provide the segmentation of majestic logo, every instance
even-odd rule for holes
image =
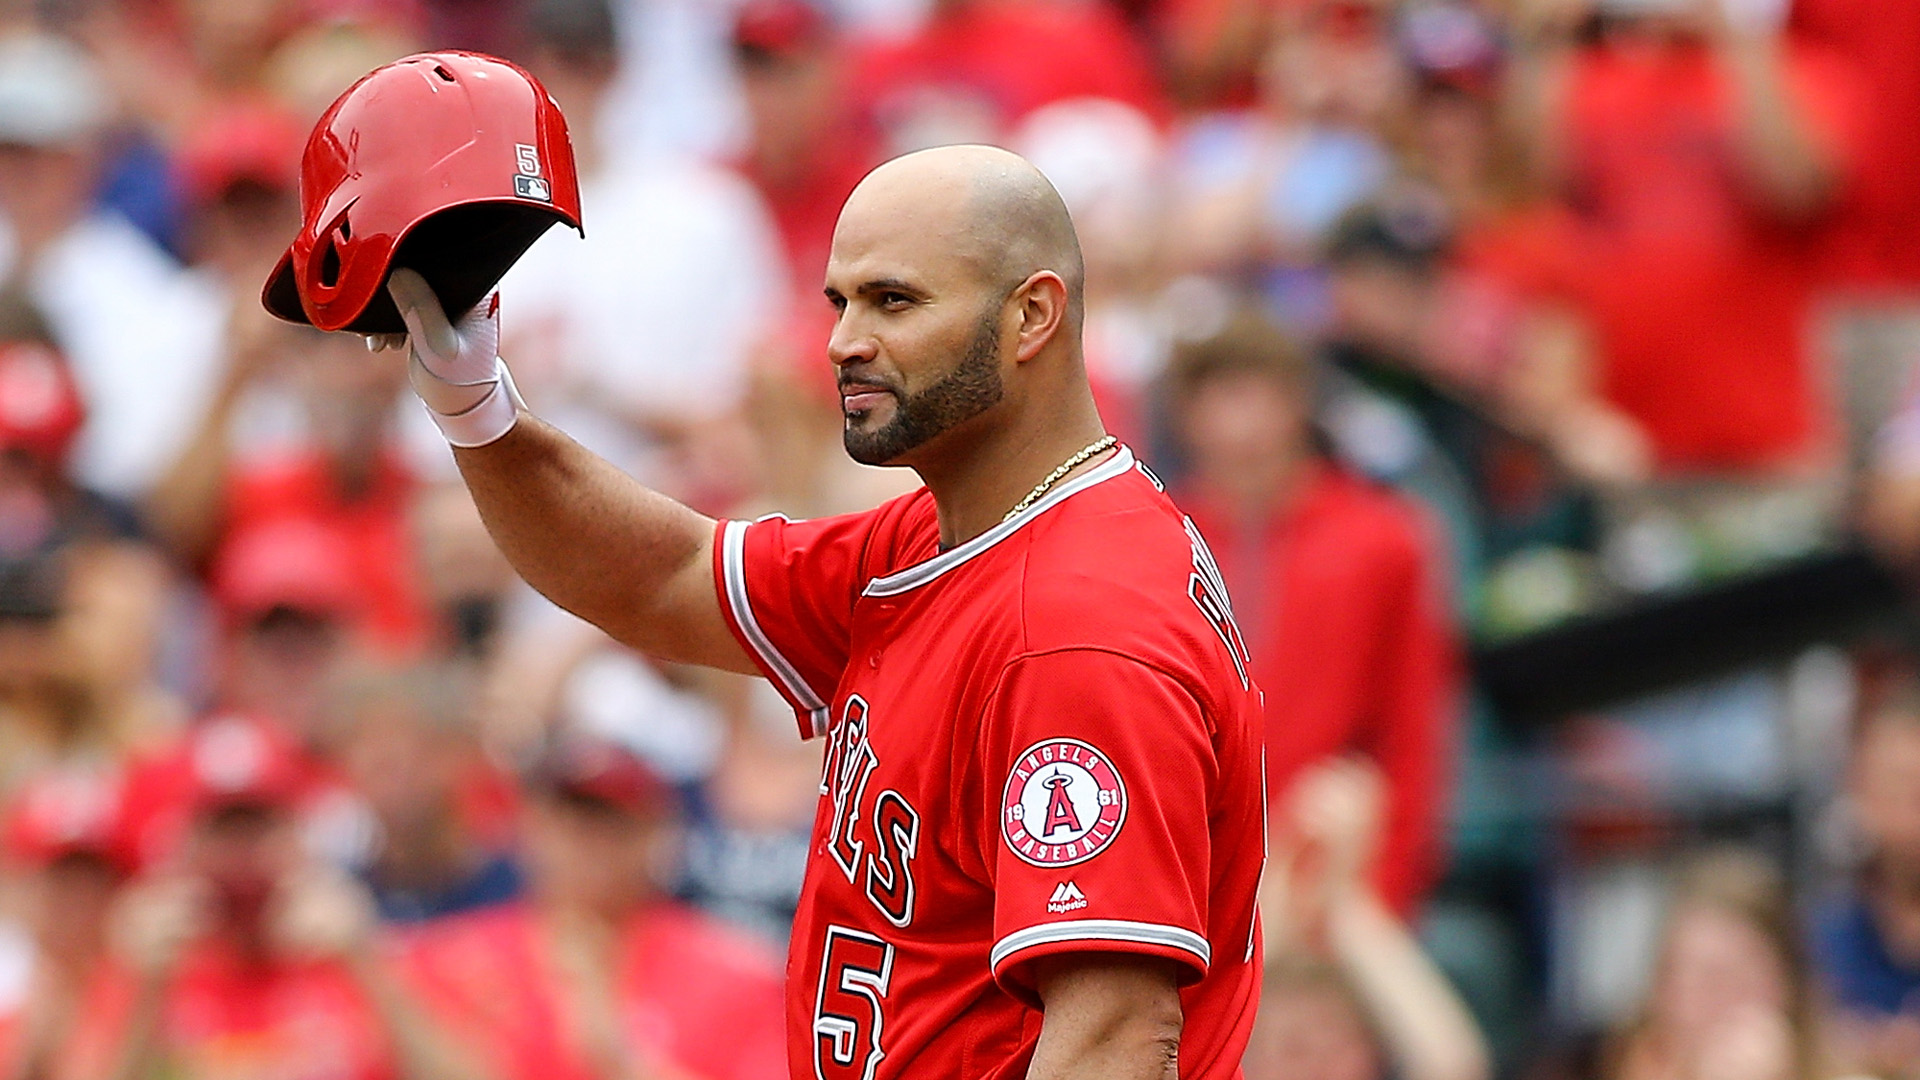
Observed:
[[[1011,851],[1026,862],[1043,867],[1061,867],[1085,861],[1109,846],[1123,825],[1127,809],[1125,787],[1116,769],[1104,754],[1086,742],[1061,737],[1036,743],[1016,759],[1003,793],[1003,834]]]
[[[1047,911],[1051,913],[1062,913],[1085,908],[1088,902],[1084,894],[1073,881],[1059,883],[1047,902]]]

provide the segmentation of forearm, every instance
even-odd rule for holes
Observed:
[[[1831,202],[1839,172],[1826,147],[1821,144],[1789,86],[1779,40],[1731,32],[1719,48],[1721,63],[1735,91],[1734,146],[1747,173],[1767,203],[1784,216],[1803,217],[1820,212]]]
[[[627,644],[664,659],[749,670],[735,643],[714,633],[725,629],[674,616],[672,587],[692,581],[711,596],[710,560],[714,521],[642,485],[539,419],[524,414],[507,434],[486,446],[455,450],[456,461],[492,538],[520,575],[546,597]]]
[[[397,979],[384,960],[370,949],[357,950],[347,958],[348,968],[374,1008],[398,1060],[398,1073],[405,1080],[493,1080],[489,1073],[458,1048],[456,1043],[445,1035]]]
[[[168,979],[165,975],[154,974],[141,977],[119,1046],[115,1050],[105,1080],[158,1080],[168,1072],[164,1045],[161,1036],[162,1022]]]
[[[221,386],[218,396],[181,455],[161,477],[146,500],[145,509],[150,525],[174,553],[195,564],[208,558],[219,531],[231,455],[228,440],[229,428],[241,391],[237,385]]]
[[[1367,1005],[1390,1050],[1398,1072],[1406,1080],[1484,1080],[1489,1074],[1489,1055],[1483,1038],[1463,1003],[1407,930],[1375,896],[1362,895],[1329,906],[1329,944],[1336,960]]]

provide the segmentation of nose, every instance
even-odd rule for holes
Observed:
[[[828,358],[837,367],[872,361],[877,354],[877,344],[870,335],[861,331],[855,324],[855,320],[847,312],[842,312],[835,323],[828,344]]]

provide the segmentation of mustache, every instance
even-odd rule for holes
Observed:
[[[902,394],[902,388],[890,380],[881,377],[877,374],[871,374],[843,369],[837,376],[837,387],[842,393],[855,388],[883,391],[898,397]]]

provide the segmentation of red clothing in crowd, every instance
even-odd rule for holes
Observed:
[[[224,943],[208,939],[190,948],[167,987],[158,1037],[167,1064],[161,1075],[189,1077],[275,1077],[284,1080],[390,1080],[398,1075],[390,1044],[374,1008],[341,961],[248,960]],[[72,1044],[72,1066],[61,1074],[86,1080],[110,1075],[127,1036],[138,987],[134,974],[114,967],[101,973],[84,1004]]]
[[[1828,405],[1822,392],[1813,314],[1821,231],[1815,224],[1786,223],[1758,203],[1733,147],[1735,90],[1706,47],[1645,44],[1592,49],[1574,61],[1561,122],[1568,149],[1570,204],[1579,220],[1566,262],[1566,291],[1590,320],[1599,354],[1599,390],[1646,429],[1663,469],[1689,471],[1767,468],[1817,450],[1832,436]],[[1844,73],[1802,50],[1785,52],[1789,86],[1803,115],[1843,158],[1858,142]]]
[[[1920,129],[1920,5],[1909,0],[1795,0],[1790,30],[1798,41],[1828,49],[1851,66],[1873,106],[1866,117],[1868,144],[1859,164],[1857,195],[1836,236],[1839,274],[1848,283],[1869,286],[1920,288],[1920,139],[1914,136]]]
[[[290,520],[316,525],[332,536],[347,562],[343,570],[355,585],[363,610],[358,614],[364,629],[381,649],[408,652],[422,647],[431,629],[431,615],[422,592],[409,519],[416,479],[396,456],[381,461],[366,492],[351,495],[343,491],[332,467],[320,453],[305,450],[242,465],[231,480],[227,497],[226,545],[234,543],[250,530]]]
[[[917,33],[905,40],[878,42],[855,59],[855,100],[867,103],[884,129],[897,134],[903,126],[916,127],[930,114],[982,116],[1001,130],[1042,106],[1069,98],[1100,97],[1124,102],[1159,120],[1170,115],[1146,50],[1122,17],[1106,4],[1031,3],[1024,0],[972,0],[935,13]]]
[[[1386,829],[1375,882],[1396,911],[1411,913],[1439,870],[1461,679],[1459,651],[1445,597],[1437,529],[1411,501],[1333,466],[1316,466],[1291,504],[1265,521],[1247,522],[1192,491],[1178,498],[1214,551],[1252,658],[1254,680],[1265,692],[1269,805],[1278,813],[1293,781],[1304,768],[1334,755],[1357,752],[1374,760],[1386,775],[1388,794]]]
[[[620,1016],[629,1026],[630,1042],[660,1063],[702,1080],[759,1080],[784,1075],[786,1065],[778,959],[710,919],[680,905],[661,904],[636,915],[621,934],[614,966]],[[582,1057],[575,1039],[576,1026],[562,1013],[572,975],[557,969],[537,911],[520,904],[448,919],[420,932],[409,945],[408,973],[429,1006],[454,1037],[500,1065],[500,1080],[590,1080],[599,1074]]]

